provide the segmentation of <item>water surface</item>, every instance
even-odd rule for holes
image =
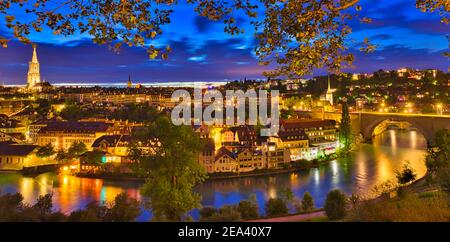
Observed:
[[[227,204],[235,204],[255,193],[258,202],[261,214],[264,214],[264,202],[272,197],[276,197],[279,190],[285,188],[290,188],[297,197],[302,197],[307,190],[313,197],[317,207],[322,207],[328,192],[333,189],[340,189],[349,194],[355,193],[366,194],[376,185],[389,180],[395,180],[395,172],[401,168],[408,161],[416,171],[419,179],[426,171],[424,160],[426,152],[426,141],[422,135],[416,131],[405,131],[389,130],[374,138],[372,144],[363,144],[358,151],[351,156],[334,160],[328,164],[308,171],[253,177],[213,180],[209,180],[194,189],[203,196],[202,205],[220,207]],[[140,195],[139,188],[142,184],[138,182],[110,181],[104,181],[100,179],[80,178],[46,173],[33,178],[24,177],[17,173],[0,173],[0,193],[6,193],[19,192],[23,194],[25,202],[33,203],[39,195],[52,193],[55,208],[67,213],[74,210],[84,208],[90,201],[111,202],[119,192],[125,192],[131,196],[140,200],[145,199]],[[146,211],[138,220],[148,220],[150,215]],[[198,213],[194,212],[194,218]]]

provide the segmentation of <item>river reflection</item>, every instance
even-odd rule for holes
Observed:
[[[372,144],[363,144],[360,149],[351,156],[331,161],[328,165],[306,171],[274,175],[245,178],[213,180],[209,180],[194,189],[203,196],[202,205],[218,207],[229,204],[237,204],[240,200],[249,198],[253,193],[256,197],[262,214],[264,214],[264,204],[267,199],[276,197],[280,189],[291,188],[296,197],[302,197],[306,191],[310,192],[314,199],[317,207],[322,207],[326,196],[330,190],[338,188],[349,194],[355,193],[366,194],[376,185],[386,181],[395,179],[395,171],[400,170],[403,164],[408,161],[421,178],[426,172],[424,161],[426,141],[422,135],[416,131],[403,131],[390,130],[374,138]],[[0,193],[19,192],[23,194],[25,202],[34,203],[37,196],[52,192],[55,207],[65,213],[85,207],[90,201],[111,202],[116,195],[124,191],[132,197],[142,200],[139,190],[141,183],[137,182],[117,182],[103,181],[99,179],[80,178],[69,176],[60,176],[50,173],[43,174],[34,178],[27,178],[15,173],[1,173],[0,178]],[[146,220],[150,217],[147,211],[138,219]],[[194,217],[197,217],[197,213],[193,212]]]

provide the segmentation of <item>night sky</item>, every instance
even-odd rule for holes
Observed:
[[[50,31],[32,35],[31,40],[38,44],[38,57],[41,64],[41,77],[50,83],[91,82],[99,83],[110,82],[125,82],[130,74],[136,82],[197,81],[214,81],[256,78],[261,78],[264,67],[258,65],[253,52],[255,41],[251,32],[237,36],[230,36],[223,32],[223,24],[211,22],[202,17],[196,16],[191,5],[184,5],[175,8],[170,25],[164,28],[164,34],[158,37],[153,44],[162,46],[169,45],[174,49],[167,61],[149,59],[144,49],[124,47],[119,54],[109,51],[108,46],[98,46],[92,43],[88,36],[79,35],[68,38],[52,35]],[[438,14],[423,13],[415,8],[415,0],[363,0],[361,4],[363,8],[362,15],[374,19],[371,24],[352,23],[353,33],[348,41],[356,58],[353,69],[346,70],[352,72],[371,72],[380,69],[390,70],[402,67],[423,68],[436,68],[446,71],[450,64],[449,59],[442,55],[448,48],[446,35],[450,33],[450,26],[440,23]],[[28,65],[32,52],[31,46],[12,41],[6,49],[0,48],[0,84],[25,84]],[[364,54],[356,50],[365,36],[379,46],[374,53]],[[3,15],[0,24],[0,36],[12,36],[4,26]],[[240,23],[251,28],[249,24],[240,18]],[[315,74],[324,74],[319,69]]]

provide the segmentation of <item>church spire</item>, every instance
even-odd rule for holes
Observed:
[[[37,55],[36,46],[37,45],[33,44],[33,50],[32,63],[38,63]]]
[[[328,76],[328,87],[327,91],[330,92],[331,92],[330,78],[329,73]]]
[[[330,76],[328,73],[328,88],[326,94],[326,100],[330,102],[329,103],[333,106],[334,102],[333,101],[334,97],[333,99],[333,93],[331,89],[331,85]]]
[[[29,63],[29,67],[28,71],[27,80],[28,88],[33,89],[34,89],[35,85],[41,82],[40,71],[40,67],[37,56],[36,45],[34,44],[32,45],[33,49],[33,52],[32,59]]]
[[[131,74],[129,74],[127,85],[128,88],[131,88],[132,86]]]

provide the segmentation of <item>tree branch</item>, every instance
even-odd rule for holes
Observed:
[[[334,11],[340,11],[348,8],[354,5],[360,1],[358,0],[354,0],[350,2],[341,6],[331,9]]]

